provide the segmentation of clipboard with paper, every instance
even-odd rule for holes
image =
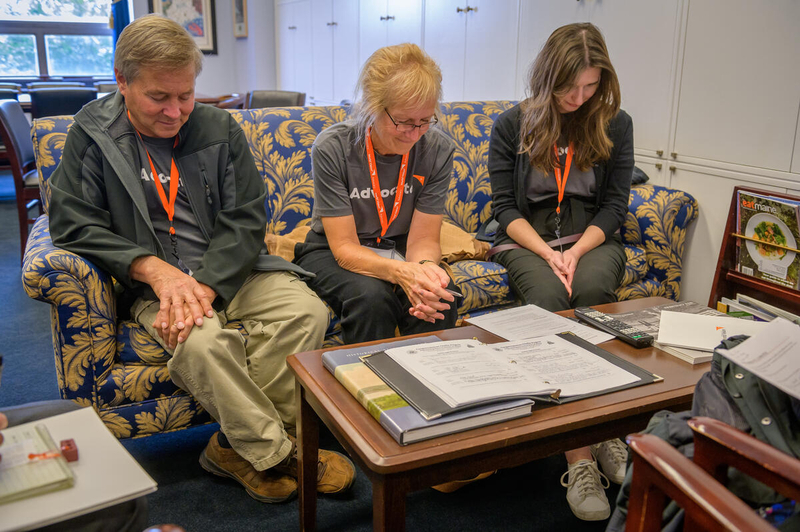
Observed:
[[[2,462],[0,460],[0,504],[69,487],[74,484],[74,476],[65,459],[58,449],[45,425],[41,424],[29,424],[3,430]]]
[[[484,344],[471,340],[444,342],[393,349],[363,357],[363,362],[427,419],[435,419],[440,416],[481,405],[524,398],[550,403],[562,403],[658,381],[659,377],[604,350],[570,333],[564,333],[519,341]]]

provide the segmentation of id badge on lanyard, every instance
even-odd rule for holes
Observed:
[[[563,179],[561,170],[557,164],[554,168],[554,172],[556,180],[558,193],[555,222],[556,224],[555,233],[556,237],[559,241],[560,252],[563,252],[563,246],[560,242],[561,238],[561,205],[564,195],[567,181],[571,167],[574,149],[573,144],[570,142],[568,146],[564,168]],[[554,150],[556,157],[558,161],[558,148],[557,143],[554,143]]]
[[[393,206],[391,216],[388,220],[382,196],[377,170],[373,145],[371,139],[371,128],[367,130],[366,139],[366,151],[371,181],[372,190],[375,201],[381,227],[381,234],[377,241],[379,243],[386,233],[392,222],[397,218],[402,204],[405,186],[405,181],[408,167],[409,153],[405,153],[402,157],[395,197]]]
[[[175,206],[179,184],[179,173],[173,156],[171,157],[170,174],[170,182],[169,199],[166,194],[146,145],[143,140],[140,133],[134,128],[137,135],[142,143],[150,165],[155,186],[157,192],[162,205],[166,212],[169,224],[169,235],[172,248],[172,255],[177,260],[178,268],[189,276],[193,275],[192,271],[181,259],[178,252],[178,246],[177,235],[174,226],[174,216]],[[173,151],[178,143],[177,135],[173,144]],[[128,117],[130,122],[130,111],[128,111]]]

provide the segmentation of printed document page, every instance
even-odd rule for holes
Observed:
[[[595,345],[607,341],[612,340],[614,336],[558,315],[534,305],[522,306],[470,318],[466,321],[510,341],[526,339],[556,334],[563,332],[570,332]]]
[[[511,364],[521,366],[525,371],[541,380],[546,384],[554,386],[561,390],[561,397],[587,394],[636,382],[639,378],[597,355],[558,336],[553,335],[539,338],[513,342],[493,344],[485,346],[503,356]]]
[[[461,340],[387,349],[385,353],[424,384],[452,407],[497,397],[529,396],[532,390],[544,390],[547,395],[555,390],[538,379],[533,379],[519,366],[510,364],[486,349],[484,345],[475,340]]]
[[[453,406],[490,398],[526,395],[549,395],[559,389],[564,397],[591,393],[636,382],[639,378],[589,351],[555,335],[533,339],[484,345],[472,340],[448,342],[386,350],[386,354],[427,385],[444,400]]]
[[[800,359],[797,355],[800,351],[800,326],[779,317],[770,322],[759,332],[732,349],[719,349],[718,352],[727,358],[795,398],[800,399]]]

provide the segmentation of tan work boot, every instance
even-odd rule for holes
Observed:
[[[258,471],[246,460],[240,456],[233,449],[221,447],[218,440],[219,432],[215,432],[198,460],[202,468],[215,475],[232,478],[244,486],[249,495],[260,502],[277,503],[286,501],[294,497],[297,493],[297,480],[272,468],[264,471]]]
[[[318,455],[318,477],[317,492],[327,494],[334,494],[343,492],[350,488],[354,482],[355,476],[355,469],[353,463],[345,456],[337,452],[320,449]],[[292,445],[292,450],[286,460],[272,469],[291,476],[297,479],[297,446],[295,438],[289,435]]]

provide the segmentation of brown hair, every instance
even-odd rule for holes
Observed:
[[[406,105],[410,106],[423,105],[433,102],[437,113],[442,94],[442,75],[439,67],[434,60],[415,44],[406,43],[382,48],[375,51],[364,64],[360,73],[356,89],[359,96],[354,107],[353,115],[358,125],[359,138],[363,138],[367,130],[384,111],[384,109],[398,105]]]
[[[141,68],[178,69],[193,65],[195,69],[195,78],[202,70],[203,55],[196,43],[184,28],[177,23],[158,14],[150,14],[135,20],[124,29],[117,42],[114,59],[115,70],[129,83],[139,76]]]
[[[574,144],[573,164],[585,171],[598,161],[606,160],[610,157],[613,144],[607,133],[607,125],[620,109],[620,89],[616,73],[610,60],[605,42],[599,29],[590,23],[577,23],[560,27],[551,34],[530,69],[529,96],[521,103],[520,153],[528,153],[532,166],[545,173],[550,171],[559,163],[552,148],[563,132],[569,142]],[[595,94],[567,118],[562,115],[558,108],[556,98],[570,92],[583,70],[594,67],[601,69],[600,83]]]

